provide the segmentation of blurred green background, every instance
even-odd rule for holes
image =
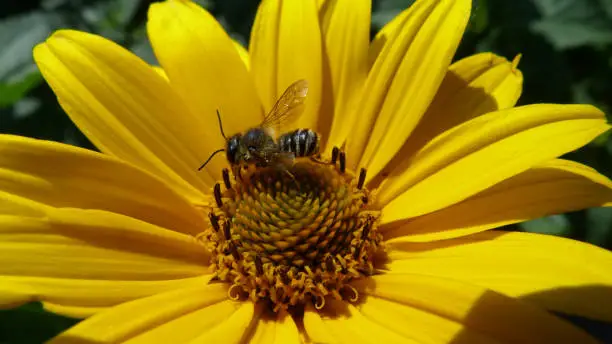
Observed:
[[[456,59],[481,51],[491,51],[511,59],[518,53],[524,54],[519,66],[525,76],[524,89],[520,104],[555,102],[560,103],[587,103],[597,105],[610,116],[612,112],[612,0],[474,0],[474,9],[468,30],[459,49]],[[93,149],[91,144],[68,119],[34,65],[31,55],[32,47],[58,28],[72,28],[100,34],[128,48],[150,63],[155,63],[155,58],[148,43],[144,27],[149,0],[22,0],[3,3],[0,13],[0,132],[58,141]],[[592,243],[608,249],[612,249],[612,208],[597,208],[534,220],[507,229],[560,235]],[[72,324],[74,320],[56,316],[43,312],[39,305],[31,304],[16,310],[0,312],[0,343],[39,343]],[[246,45],[258,0],[198,0],[200,4],[209,10],[235,39]],[[612,137],[603,135],[586,147],[565,157],[589,165],[612,178]],[[398,13],[409,6],[414,0],[373,0],[372,34]],[[578,321],[580,325],[588,327],[590,332],[601,332],[602,328]],[[601,335],[612,342],[610,331],[603,331]]]

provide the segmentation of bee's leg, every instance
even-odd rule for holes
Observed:
[[[320,153],[315,156],[310,156],[311,161],[316,162],[314,163],[325,164],[334,165],[337,163],[340,151],[341,150],[337,147],[333,147],[331,154],[331,160],[329,161],[325,161],[321,158],[321,154]]]
[[[296,178],[295,177],[288,169],[285,168],[283,169],[284,173],[285,173],[292,179],[296,186],[297,187],[299,187],[299,185]]]
[[[293,161],[278,161],[280,162],[276,162],[273,166],[277,171],[280,170],[284,173],[286,174],[292,179],[296,186],[299,186],[298,182],[294,174],[289,171],[289,167],[293,166]]]
[[[234,175],[235,180],[238,180],[243,181],[242,175],[241,174],[242,166],[240,165],[233,165],[232,168],[232,172]]]
[[[318,156],[311,156],[309,157],[312,162],[320,164],[329,164],[331,163],[322,160],[320,154],[316,155]]]

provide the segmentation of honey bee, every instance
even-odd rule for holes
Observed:
[[[280,97],[270,111],[259,125],[244,132],[233,135],[227,139],[224,133],[219,112],[217,112],[221,134],[226,140],[226,147],[213,152],[209,158],[200,166],[199,171],[219,152],[226,152],[227,159],[233,169],[235,175],[239,175],[240,169],[245,166],[252,165],[259,167],[274,167],[284,169],[292,165],[296,157],[311,157],[319,153],[319,135],[311,129],[299,129],[283,134],[275,141],[275,130],[279,130],[282,123],[299,116],[303,110],[308,91],[308,84],[306,80],[298,80],[289,86]]]

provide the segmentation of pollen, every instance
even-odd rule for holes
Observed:
[[[252,168],[238,178],[231,178],[227,169],[223,173],[223,187],[217,183],[213,189],[214,206],[208,215],[211,225],[200,237],[213,254],[211,267],[216,280],[231,284],[228,297],[237,300],[268,301],[274,311],[296,307],[311,301],[318,309],[323,308],[328,297],[356,302],[359,298],[358,291],[348,283],[353,280],[374,274],[373,256],[381,247],[382,236],[377,230],[380,212],[370,209],[373,194],[364,187],[366,172],[363,168],[357,176],[346,168],[344,153],[334,152],[331,162],[325,162],[302,159],[286,169],[262,167]]]

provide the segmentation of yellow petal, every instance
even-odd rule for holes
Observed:
[[[154,70],[156,72],[162,77],[166,80],[168,81],[168,78],[166,73],[163,69],[162,67],[158,66],[152,66],[152,67]]]
[[[106,343],[123,342],[140,335],[146,335],[149,331],[157,332],[159,340],[155,339],[148,343],[163,343],[164,339],[168,339],[168,327],[173,327],[174,336],[171,342],[178,342],[192,339],[212,329],[226,320],[226,316],[231,316],[236,310],[237,306],[235,302],[227,301],[227,287],[223,284],[194,286],[172,291],[128,302],[95,315],[81,322],[52,340],[52,344],[81,342]]]
[[[461,324],[470,330],[494,339],[494,342],[515,343],[597,343],[588,334],[537,307],[473,285],[453,280],[410,273],[411,274],[384,274],[357,281],[353,284],[367,294],[428,312]],[[460,343],[472,343],[462,339],[461,332],[457,337]],[[408,324],[400,319],[387,319],[388,322],[394,321]],[[423,331],[432,332],[434,328],[427,328]],[[419,331],[420,328],[412,327],[413,331]]]
[[[515,105],[522,91],[522,74],[515,64],[503,57],[487,52],[471,55],[453,63],[449,68],[434,100],[443,104],[432,102],[431,106],[442,107],[444,102],[453,101],[453,104],[460,107],[461,113],[466,113],[467,117],[472,117],[501,109],[509,108]],[[464,94],[470,98],[467,105],[455,98],[458,92],[472,92]],[[441,120],[453,119],[456,115],[454,111],[446,116],[439,115]],[[512,82],[511,88],[505,88],[505,82]],[[448,128],[454,126],[444,125]],[[475,113],[469,116],[470,112]],[[437,111],[442,110],[438,107]]]
[[[140,295],[147,295],[187,283],[191,279],[207,274],[208,252],[193,237],[158,227],[126,216],[99,210],[85,210],[70,208],[56,208],[38,205],[43,216],[29,217],[21,215],[0,215],[0,279],[2,288],[17,299],[12,303],[33,300],[48,302],[62,306],[90,307],[95,306],[110,306]],[[11,305],[11,299],[5,299],[4,303]],[[15,195],[3,199],[16,200]],[[111,288],[122,289],[112,293]],[[164,281],[175,280],[175,283]]]
[[[169,77],[170,83],[184,98],[188,106],[198,117],[198,121],[192,121],[191,125],[201,129],[199,139],[206,148],[199,150],[200,164],[214,151],[225,147],[226,143],[219,130],[216,110],[220,111],[224,132],[228,136],[245,130],[260,123],[262,118],[261,106],[252,80],[234,43],[215,19],[206,11],[191,1],[171,0],[152,4],[149,10],[147,26],[148,35],[156,56]],[[209,162],[207,169],[216,179],[220,179],[220,170],[228,164],[225,158],[217,157]],[[196,174],[192,168],[191,174]]]
[[[9,135],[0,135],[0,190],[12,194],[54,207],[72,207],[86,209],[99,209],[129,216],[163,227],[194,235],[202,232],[206,227],[203,215],[184,198],[158,178],[110,156],[59,143]]]
[[[393,331],[414,339],[417,343],[467,343],[471,344],[484,343],[488,344],[496,342],[494,339],[469,328],[457,321],[404,304],[368,295],[358,307],[360,312],[371,321],[376,322],[385,327]]]
[[[201,191],[206,191],[214,180],[206,173],[194,173],[207,154],[209,145],[202,138],[204,123],[188,109],[166,81],[150,66],[128,51],[108,40],[98,36],[76,31],[62,30],[52,35],[47,41],[34,49],[34,57],[43,75],[56,94],[61,105],[75,123],[101,151],[119,157],[164,179],[182,193],[193,199],[201,198]]]
[[[266,112],[270,110],[278,97],[277,86],[278,42],[282,1],[262,1],[259,6],[253,24],[248,48],[251,62],[251,70],[259,96]]]
[[[385,45],[369,73],[363,91],[364,95],[356,105],[353,115],[359,118],[347,142],[347,156],[352,160],[351,168],[364,167],[376,175],[396,153],[415,127],[432,100],[444,76],[458,45],[470,15],[471,0],[425,0],[415,2],[409,9],[404,21]]]
[[[60,279],[77,281],[82,280],[119,281],[150,281],[155,289],[160,281],[195,277],[207,274],[208,252],[191,236],[158,227],[126,216],[99,210],[85,210],[70,208],[54,208],[38,204],[41,215],[28,216],[20,215],[0,215],[0,279],[5,279],[15,285],[12,293],[17,295],[24,294],[35,300],[79,306],[97,305],[96,297],[89,301],[77,292],[66,287]],[[1,199],[17,203],[19,197],[10,195]],[[146,294],[151,285],[142,282],[142,292]]]
[[[204,344],[215,343],[234,343],[238,344],[243,342],[243,338],[246,338],[253,329],[259,317],[259,313],[263,310],[263,307],[257,307],[251,302],[243,302],[238,304],[236,311],[217,326],[207,331],[190,342],[195,344],[200,343]]]
[[[6,215],[41,218],[46,216],[46,212],[48,207],[40,203],[21,197],[1,191],[0,192],[0,215]]]
[[[303,321],[304,325],[304,329],[310,340],[315,343],[326,343],[331,344],[342,343],[338,338],[343,338],[342,334],[334,331],[334,329],[329,327],[322,319],[319,310],[316,310],[312,304],[307,304],[305,307]]]
[[[163,280],[120,280],[102,279],[98,280],[88,279],[11,276],[0,276],[0,294],[2,298],[0,302],[0,308],[7,308],[33,301],[42,301],[44,308],[52,312],[72,317],[81,318],[87,317],[121,303],[148,296],[172,290],[193,286],[203,285],[209,282],[210,276],[201,276],[181,279]]]
[[[248,71],[250,68],[250,57],[248,52],[242,45],[242,44],[236,41],[233,41],[235,47],[238,52],[240,58],[247,69]]]
[[[490,53],[481,53],[463,59],[451,65],[434,99],[416,128],[395,156],[388,164],[382,174],[394,174],[394,170],[403,171],[410,167],[406,165],[407,157],[411,156],[428,142],[436,136],[453,127],[483,114],[513,107],[516,103],[521,93],[523,79],[522,74],[516,67],[515,63]],[[369,173],[370,180],[375,176]]]
[[[167,320],[158,326],[127,340],[125,343],[134,344],[143,343],[141,344],[156,343],[176,343],[189,342],[203,333],[218,325],[224,320],[232,315],[236,310],[237,304],[229,299],[182,315],[173,319]]]
[[[370,45],[368,52],[368,63],[370,68],[373,66],[383,48],[388,43],[390,44],[392,37],[396,37],[404,25],[407,17],[413,15],[413,12],[409,9],[404,10],[397,15],[393,18],[380,29],[375,36]]]
[[[349,134],[354,121],[358,120],[356,116],[348,116],[355,101],[361,96],[361,92],[368,70],[368,50],[370,31],[371,1],[367,0],[329,0],[322,9],[322,28],[325,45],[325,50],[329,65],[333,98],[333,119],[328,144],[329,148],[335,146],[341,147]]]
[[[269,111],[278,98],[288,86],[300,79],[306,79],[309,84],[308,97],[304,111],[297,121],[291,123],[287,123],[286,128],[300,127],[318,130],[318,113],[320,106],[322,94],[323,62],[321,35],[318,16],[317,3],[313,1],[265,0],[260,3],[251,33],[249,49],[251,60],[251,68],[265,111]]]
[[[460,238],[428,243],[403,243],[389,244],[389,254],[390,262],[386,267],[392,273],[407,273],[440,277],[477,285],[534,303],[546,309],[611,322],[612,316],[612,253],[592,245],[559,237],[529,233],[493,231],[488,231]]]
[[[7,309],[14,308],[27,303],[33,301],[32,294],[23,291],[28,287],[27,286],[23,286],[18,283],[14,283],[6,280],[0,275],[0,309]]]
[[[275,318],[270,319],[266,318],[259,318],[255,326],[252,337],[248,339],[248,343],[259,344],[301,344],[300,334],[296,325],[291,316],[285,311],[280,311]]]
[[[328,300],[324,310],[319,312],[320,315],[313,314],[312,308],[306,308],[304,319],[304,326],[309,337],[316,343],[338,343],[355,344],[368,343],[372,344],[379,343],[418,343],[409,336],[403,336],[363,316],[355,306],[341,301]],[[327,333],[327,336],[321,337],[322,333]]]
[[[19,216],[1,215],[0,220],[2,224],[0,231],[2,238],[0,242],[3,254],[1,258],[0,271],[2,275],[53,277],[93,279],[132,279],[136,280],[185,278],[205,274],[208,255],[203,246],[190,236],[168,230],[125,216],[97,210],[83,210],[71,208],[47,209],[47,218],[30,218]]]
[[[322,9],[328,2],[328,0],[316,0],[318,9],[320,10],[318,11],[322,11]]]
[[[42,304],[45,310],[49,312],[66,316],[78,319],[82,318],[86,318],[91,316],[97,313],[108,309],[110,307],[94,307],[72,306],[68,306],[60,304],[56,304],[48,302],[43,302]]]
[[[578,210],[591,207],[606,206],[612,204],[612,182],[591,168],[581,164],[565,160],[557,159],[539,165],[506,180],[455,205],[412,219],[385,224],[381,229],[386,240],[398,241],[423,242],[453,238],[549,215]]]
[[[438,210],[463,200],[502,181],[534,166],[580,147],[608,129],[603,113],[594,107],[586,105],[567,105],[537,104],[500,111],[481,116],[455,127],[436,137],[412,157],[410,168],[389,178],[381,186],[378,200],[384,207],[384,215],[387,222],[417,216]]]

